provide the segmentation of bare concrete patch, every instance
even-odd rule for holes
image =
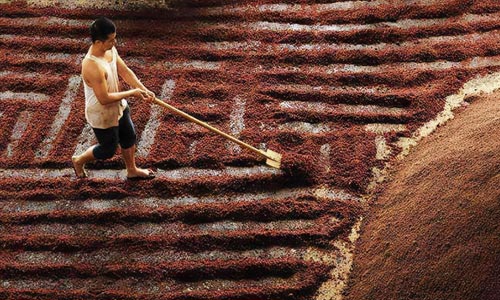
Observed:
[[[10,142],[7,146],[6,151],[6,156],[10,158],[14,155],[14,151],[18,146],[21,138],[25,132],[28,125],[31,120],[32,114],[30,111],[22,111],[19,115],[18,119],[12,131],[12,136],[11,134]]]
[[[484,39],[498,39],[500,36],[500,31],[495,30],[484,33],[476,33],[453,36],[442,36],[422,38],[404,42],[398,44],[384,43],[372,44],[368,45],[362,44],[347,44],[341,43],[337,44],[331,43],[320,43],[302,44],[300,45],[283,43],[278,45],[276,49],[283,50],[295,51],[330,50],[369,50],[380,51],[380,52],[389,50],[402,51],[409,48],[416,47],[423,44],[429,44],[427,45],[437,44],[441,42],[452,43],[459,43],[464,40],[475,40],[479,42]],[[268,52],[276,50],[275,46],[268,46]]]
[[[384,160],[388,158],[391,153],[391,149],[388,146],[386,142],[386,139],[382,136],[380,135],[375,138],[376,149],[377,149],[376,155],[376,159],[379,160]]]
[[[0,101],[3,100],[19,100],[26,101],[39,102],[48,101],[51,97],[47,95],[42,93],[28,92],[18,92],[6,91],[4,92],[0,92]]]
[[[347,73],[345,74],[381,73],[396,70],[405,70],[410,69],[422,71],[428,71],[446,70],[456,68],[470,69],[471,70],[494,66],[500,66],[500,56],[490,56],[488,57],[474,57],[458,62],[442,60],[430,62],[406,62],[390,63],[373,66],[366,66],[354,64],[332,64],[323,66],[321,65],[311,65],[291,66],[285,65],[277,66],[273,66],[267,69],[267,71],[285,71],[307,73],[312,72],[330,74]],[[255,72],[266,70],[261,67],[255,69]]]
[[[349,193],[344,190],[338,189],[334,189],[330,187],[322,186],[318,186],[313,192],[313,194],[318,197],[328,199],[337,199],[346,201],[363,202],[363,198],[360,197],[356,195]]]
[[[152,102],[150,109],[150,115],[149,119],[141,136],[137,149],[137,157],[146,157],[148,156],[155,139],[157,131],[161,123],[161,118],[164,112],[164,109],[158,105]],[[163,101],[168,101],[172,97],[176,84],[175,80],[169,79],[164,82],[160,96]]]
[[[328,173],[329,171],[330,173],[331,165],[330,158],[331,152],[331,148],[330,144],[325,144],[321,146],[320,151],[320,162],[324,167],[324,172]]]
[[[379,1],[345,1],[332,3],[304,5],[296,4],[288,4],[284,3],[278,4],[263,4],[256,6],[247,6],[227,7],[215,8],[206,11],[214,14],[223,12],[243,12],[248,13],[252,11],[267,12],[294,12],[315,13],[327,11],[338,11],[369,7],[376,7],[384,3],[390,3],[387,1],[377,0]]]
[[[169,170],[158,169],[156,173],[158,177],[171,179],[175,180],[192,178],[201,176],[206,177],[217,177],[229,175],[235,178],[252,176],[257,175],[265,175],[270,176],[284,174],[281,170],[270,168],[266,166],[255,166],[246,168],[230,167],[221,170],[217,169],[206,169],[184,168]],[[44,179],[58,178],[64,176],[70,176],[74,174],[73,169],[0,169],[0,175],[6,178],[29,178],[41,180]],[[103,170],[87,170],[90,178],[110,179],[121,180],[125,179],[125,170],[101,169]]]
[[[369,124],[365,125],[365,130],[369,132],[375,133],[380,135],[385,133],[392,132],[402,132],[407,130],[407,128],[405,124],[391,124],[375,123],[371,123],[373,124]]]
[[[389,93],[400,94],[404,89],[397,87],[386,86],[382,85],[372,86],[356,86],[356,87],[341,85],[342,86],[320,85],[294,84],[274,84],[267,87],[266,86],[266,90],[294,91],[296,90],[298,91],[311,93],[318,92],[328,92],[351,93],[377,94],[383,95]],[[430,84],[426,88],[431,89],[438,87],[438,84]]]
[[[240,134],[245,128],[245,118],[244,120],[246,102],[245,98],[239,95],[234,98],[233,108],[230,115],[230,120],[229,127],[231,135],[239,139]],[[241,151],[241,146],[232,142],[227,141],[226,148],[234,154],[239,154]]]
[[[262,21],[245,24],[248,28],[255,30],[288,31],[315,32],[335,32],[369,30],[374,30],[382,28],[395,28],[402,29],[423,28],[435,26],[439,26],[449,24],[450,20],[447,18],[443,18],[439,19],[405,19],[392,22],[383,22],[368,24],[355,24],[313,25],[283,23]],[[500,14],[496,13],[482,15],[476,14],[465,14],[455,19],[454,21],[461,22],[471,22],[469,23],[487,21],[491,19],[491,18],[500,17]]]
[[[291,101],[284,101],[280,103],[280,108],[287,110],[306,111],[318,113],[349,113],[354,114],[367,113],[371,113],[385,115],[399,115],[407,112],[407,109],[396,107],[389,107],[374,105],[354,105],[340,104],[332,105],[321,102],[313,102]]]
[[[87,149],[97,142],[91,126],[88,124],[86,124],[83,129],[77,140],[76,147],[73,155],[79,155],[85,151]]]
[[[319,220],[283,220],[267,222],[245,222],[225,221],[201,224],[188,225],[179,222],[171,223],[160,223],[144,222],[124,225],[120,224],[109,224],[103,225],[99,224],[87,223],[68,224],[64,223],[19,225],[11,226],[10,234],[21,234],[28,232],[33,235],[60,235],[77,237],[80,236],[99,238],[105,237],[110,238],[127,235],[138,236],[163,236],[167,233],[178,235],[193,233],[200,234],[227,233],[231,231],[238,231],[257,232],[275,230],[285,231],[304,230],[311,229],[322,225],[318,224]],[[337,223],[337,220],[331,219],[331,223]]]
[[[220,62],[204,61],[196,60],[192,60],[194,61],[178,62],[165,62],[163,65],[165,69],[169,70],[182,69],[189,68],[207,70],[216,70],[220,68],[221,64]]]
[[[278,125],[278,130],[283,131],[293,131],[301,133],[316,134],[317,134],[329,132],[332,130],[328,124],[320,123],[297,122],[289,122],[282,124]]]
[[[71,9],[80,8],[105,8],[116,9],[137,8],[141,7],[154,8],[166,8],[170,4],[171,0],[80,0],[76,1],[54,0],[27,0],[28,6],[43,7],[51,7],[55,6],[67,8]]]
[[[1,211],[7,215],[22,212],[39,213],[43,214],[57,211],[61,213],[75,213],[84,211],[93,210],[104,212],[109,210],[118,209],[152,209],[167,208],[197,204],[227,203],[229,205],[234,202],[256,202],[271,198],[277,201],[289,198],[296,198],[312,194],[325,200],[332,201],[349,201],[358,202],[363,201],[358,196],[350,194],[344,191],[332,189],[328,187],[321,187],[319,188],[305,188],[283,189],[273,191],[257,193],[225,194],[204,197],[186,196],[169,198],[151,197],[144,198],[130,197],[122,199],[91,199],[83,201],[75,200],[35,201],[14,201],[8,200],[2,201]]]
[[[307,249],[301,248],[297,249],[282,247],[271,247],[267,249],[257,249],[238,252],[214,250],[196,253],[168,250],[155,251],[151,253],[137,252],[131,251],[124,257],[122,252],[108,249],[104,250],[97,250],[89,253],[87,252],[77,253],[77,255],[58,252],[49,252],[47,251],[33,252],[28,251],[17,254],[14,259],[16,263],[31,265],[43,262],[51,264],[96,264],[125,263],[130,260],[140,263],[152,264],[169,263],[181,261],[222,260],[228,260],[250,258],[275,259],[280,258],[290,258],[301,259]]]
[[[353,259],[353,255],[355,243],[359,237],[359,232],[362,221],[360,217],[353,227],[349,236],[348,241],[337,240],[334,243],[338,251],[323,251],[313,248],[308,248],[308,251],[303,259],[314,261],[325,262],[333,266],[332,270],[330,273],[330,280],[326,281],[318,290],[318,296],[314,299],[319,300],[341,300],[343,296],[342,293],[345,287],[351,270]]]
[[[222,42],[213,42],[205,43],[202,45],[208,49],[223,51],[228,50],[251,51],[256,51],[262,48],[263,47],[263,43],[258,41],[238,42],[230,42],[224,41]]]
[[[42,158],[46,157],[52,148],[54,140],[57,138],[59,132],[66,121],[71,111],[71,105],[77,94],[81,83],[81,77],[78,75],[74,75],[69,78],[68,86],[65,94],[61,102],[58,113],[55,117],[50,129],[46,137],[43,141],[39,150],[35,154],[36,158]]]

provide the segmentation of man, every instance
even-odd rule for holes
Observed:
[[[131,180],[142,179],[150,179],[154,177],[153,171],[139,168],[135,164],[136,136],[134,125],[130,117],[130,110],[125,98],[133,97],[143,100],[153,101],[155,94],[146,88],[138,79],[134,72],[130,70],[118,54],[116,48],[116,26],[111,20],[101,17],[93,22],[90,29],[92,41],[90,48],[82,63],[82,75],[85,93],[85,116],[87,121],[93,129],[98,142],[98,144],[91,147],[81,154],[72,157],[73,166],[77,177],[82,178],[87,177],[84,164],[97,160],[109,159],[116,153],[117,147],[121,146],[123,159],[125,163],[127,172],[127,178]],[[118,75],[133,89],[125,91],[120,91]]]

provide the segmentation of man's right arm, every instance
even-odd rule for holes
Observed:
[[[82,69],[82,74],[84,79],[87,83],[93,90],[96,96],[98,101],[103,105],[109,104],[114,102],[119,101],[124,98],[131,97],[137,97],[146,99],[148,94],[140,89],[132,89],[127,91],[119,92],[108,92],[108,88],[104,73],[99,67],[96,62],[88,60],[83,62]]]

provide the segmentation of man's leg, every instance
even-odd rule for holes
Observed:
[[[72,156],[73,166],[77,177],[82,178],[88,177],[85,168],[85,164],[93,161],[98,159],[101,160],[112,158],[115,153],[118,146],[118,127],[113,127],[106,129],[102,129],[92,128],[98,141],[98,144],[88,148],[85,152],[80,155]]]
[[[93,152],[93,150],[95,146],[91,146],[93,147],[88,148],[85,152],[80,155],[74,156],[72,158],[73,166],[77,177],[79,178],[83,178],[87,177],[87,173],[85,169],[85,164],[94,161],[95,159]]]
[[[120,144],[122,148],[122,156],[126,166],[127,172],[127,178],[131,179],[134,178],[152,178],[154,173],[150,170],[138,168],[136,165],[135,158],[136,144],[135,146],[136,139],[136,135],[134,126],[132,121],[130,117],[130,110],[128,107],[125,110],[123,115],[119,122],[119,134]]]
[[[144,177],[148,177],[152,175],[152,171],[145,169],[138,168],[136,165],[135,158],[135,154],[136,146],[134,145],[126,149],[122,149],[122,156],[126,166],[127,172],[127,178]]]

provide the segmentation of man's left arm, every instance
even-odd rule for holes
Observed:
[[[117,55],[117,70],[120,77],[130,86],[134,88],[138,88],[143,90],[147,93],[150,98],[149,100],[153,100],[155,98],[155,94],[144,86],[141,81],[137,78],[136,74],[129,68],[118,54]]]

